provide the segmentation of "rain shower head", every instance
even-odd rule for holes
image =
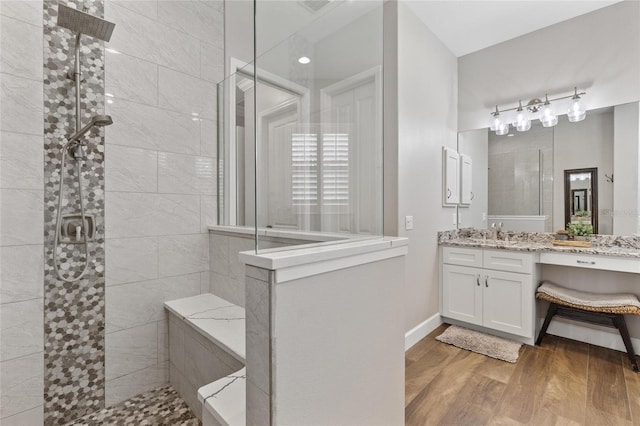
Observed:
[[[58,10],[58,15],[57,24],[74,32],[94,37],[104,41],[109,41],[114,30],[115,24],[105,20],[75,9],[69,7],[59,3]]]
[[[107,126],[113,124],[113,121],[110,115],[97,115],[92,117],[91,121],[84,127],[68,138],[68,142],[71,143],[77,141],[94,126],[102,127]]]

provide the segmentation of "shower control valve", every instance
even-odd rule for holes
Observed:
[[[66,215],[62,217],[59,238],[59,242],[70,244],[84,243],[84,237],[86,232],[87,241],[91,241],[94,239],[95,231],[95,225],[94,216],[90,215],[85,215],[85,219],[83,223],[81,215]]]

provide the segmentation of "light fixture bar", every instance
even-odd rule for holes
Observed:
[[[566,99],[573,98],[576,96],[581,96],[586,94],[585,90],[584,92],[577,93],[573,93],[569,95],[555,98],[551,99],[548,99],[548,102],[552,102]],[[512,107],[514,108],[502,109],[498,109],[496,105],[496,111],[491,114],[507,112],[516,110],[521,106]],[[539,101],[541,102],[537,102],[534,104],[529,104],[525,106],[528,108],[543,105],[546,101]]]

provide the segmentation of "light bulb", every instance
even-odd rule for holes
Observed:
[[[576,122],[584,120],[586,116],[586,109],[579,99],[581,99],[577,92],[577,87],[574,87],[574,94],[572,98],[571,104],[567,113],[569,122]]]
[[[489,126],[491,131],[496,131],[502,124],[503,123],[498,110],[498,108],[496,105],[496,111],[492,113],[492,118]]]
[[[581,102],[579,97],[574,97],[569,108],[567,116],[570,122],[578,122],[584,120],[586,116],[586,110],[584,106]]]
[[[526,118],[521,119],[516,122],[516,129],[520,132],[522,132],[527,131],[531,129],[531,121],[525,117]]]
[[[495,130],[496,135],[501,136],[505,135],[509,133],[509,123],[503,122],[502,122],[499,127]]]
[[[490,129],[493,131],[495,131],[499,129],[504,123],[503,122],[499,116],[496,116],[492,119]]]
[[[519,101],[519,106],[517,112],[518,112],[516,118],[515,124],[516,128],[519,132],[529,131],[531,127],[531,121],[530,121],[522,107],[521,101]]]
[[[547,96],[545,96],[545,102],[539,117],[540,121],[544,127],[552,127],[558,124],[558,118],[551,107],[550,103]]]

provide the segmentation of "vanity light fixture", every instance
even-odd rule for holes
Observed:
[[[505,135],[509,134],[509,126],[512,125],[520,132],[528,131],[531,127],[531,117],[537,117],[544,127],[552,127],[558,124],[558,116],[555,112],[559,109],[565,109],[562,105],[566,105],[567,101],[556,104],[556,108],[552,107],[552,102],[561,101],[570,99],[570,104],[567,109],[567,114],[569,122],[576,122],[584,120],[586,116],[586,109],[584,105],[581,101],[581,96],[586,94],[586,92],[578,92],[576,87],[574,87],[574,93],[570,95],[549,99],[547,94],[545,94],[544,101],[538,98],[531,99],[524,108],[521,100],[517,101],[519,106],[500,110],[497,105],[495,111],[491,113],[490,130],[496,132],[497,135]],[[502,117],[501,113],[515,111],[517,115],[507,114],[507,118]]]

